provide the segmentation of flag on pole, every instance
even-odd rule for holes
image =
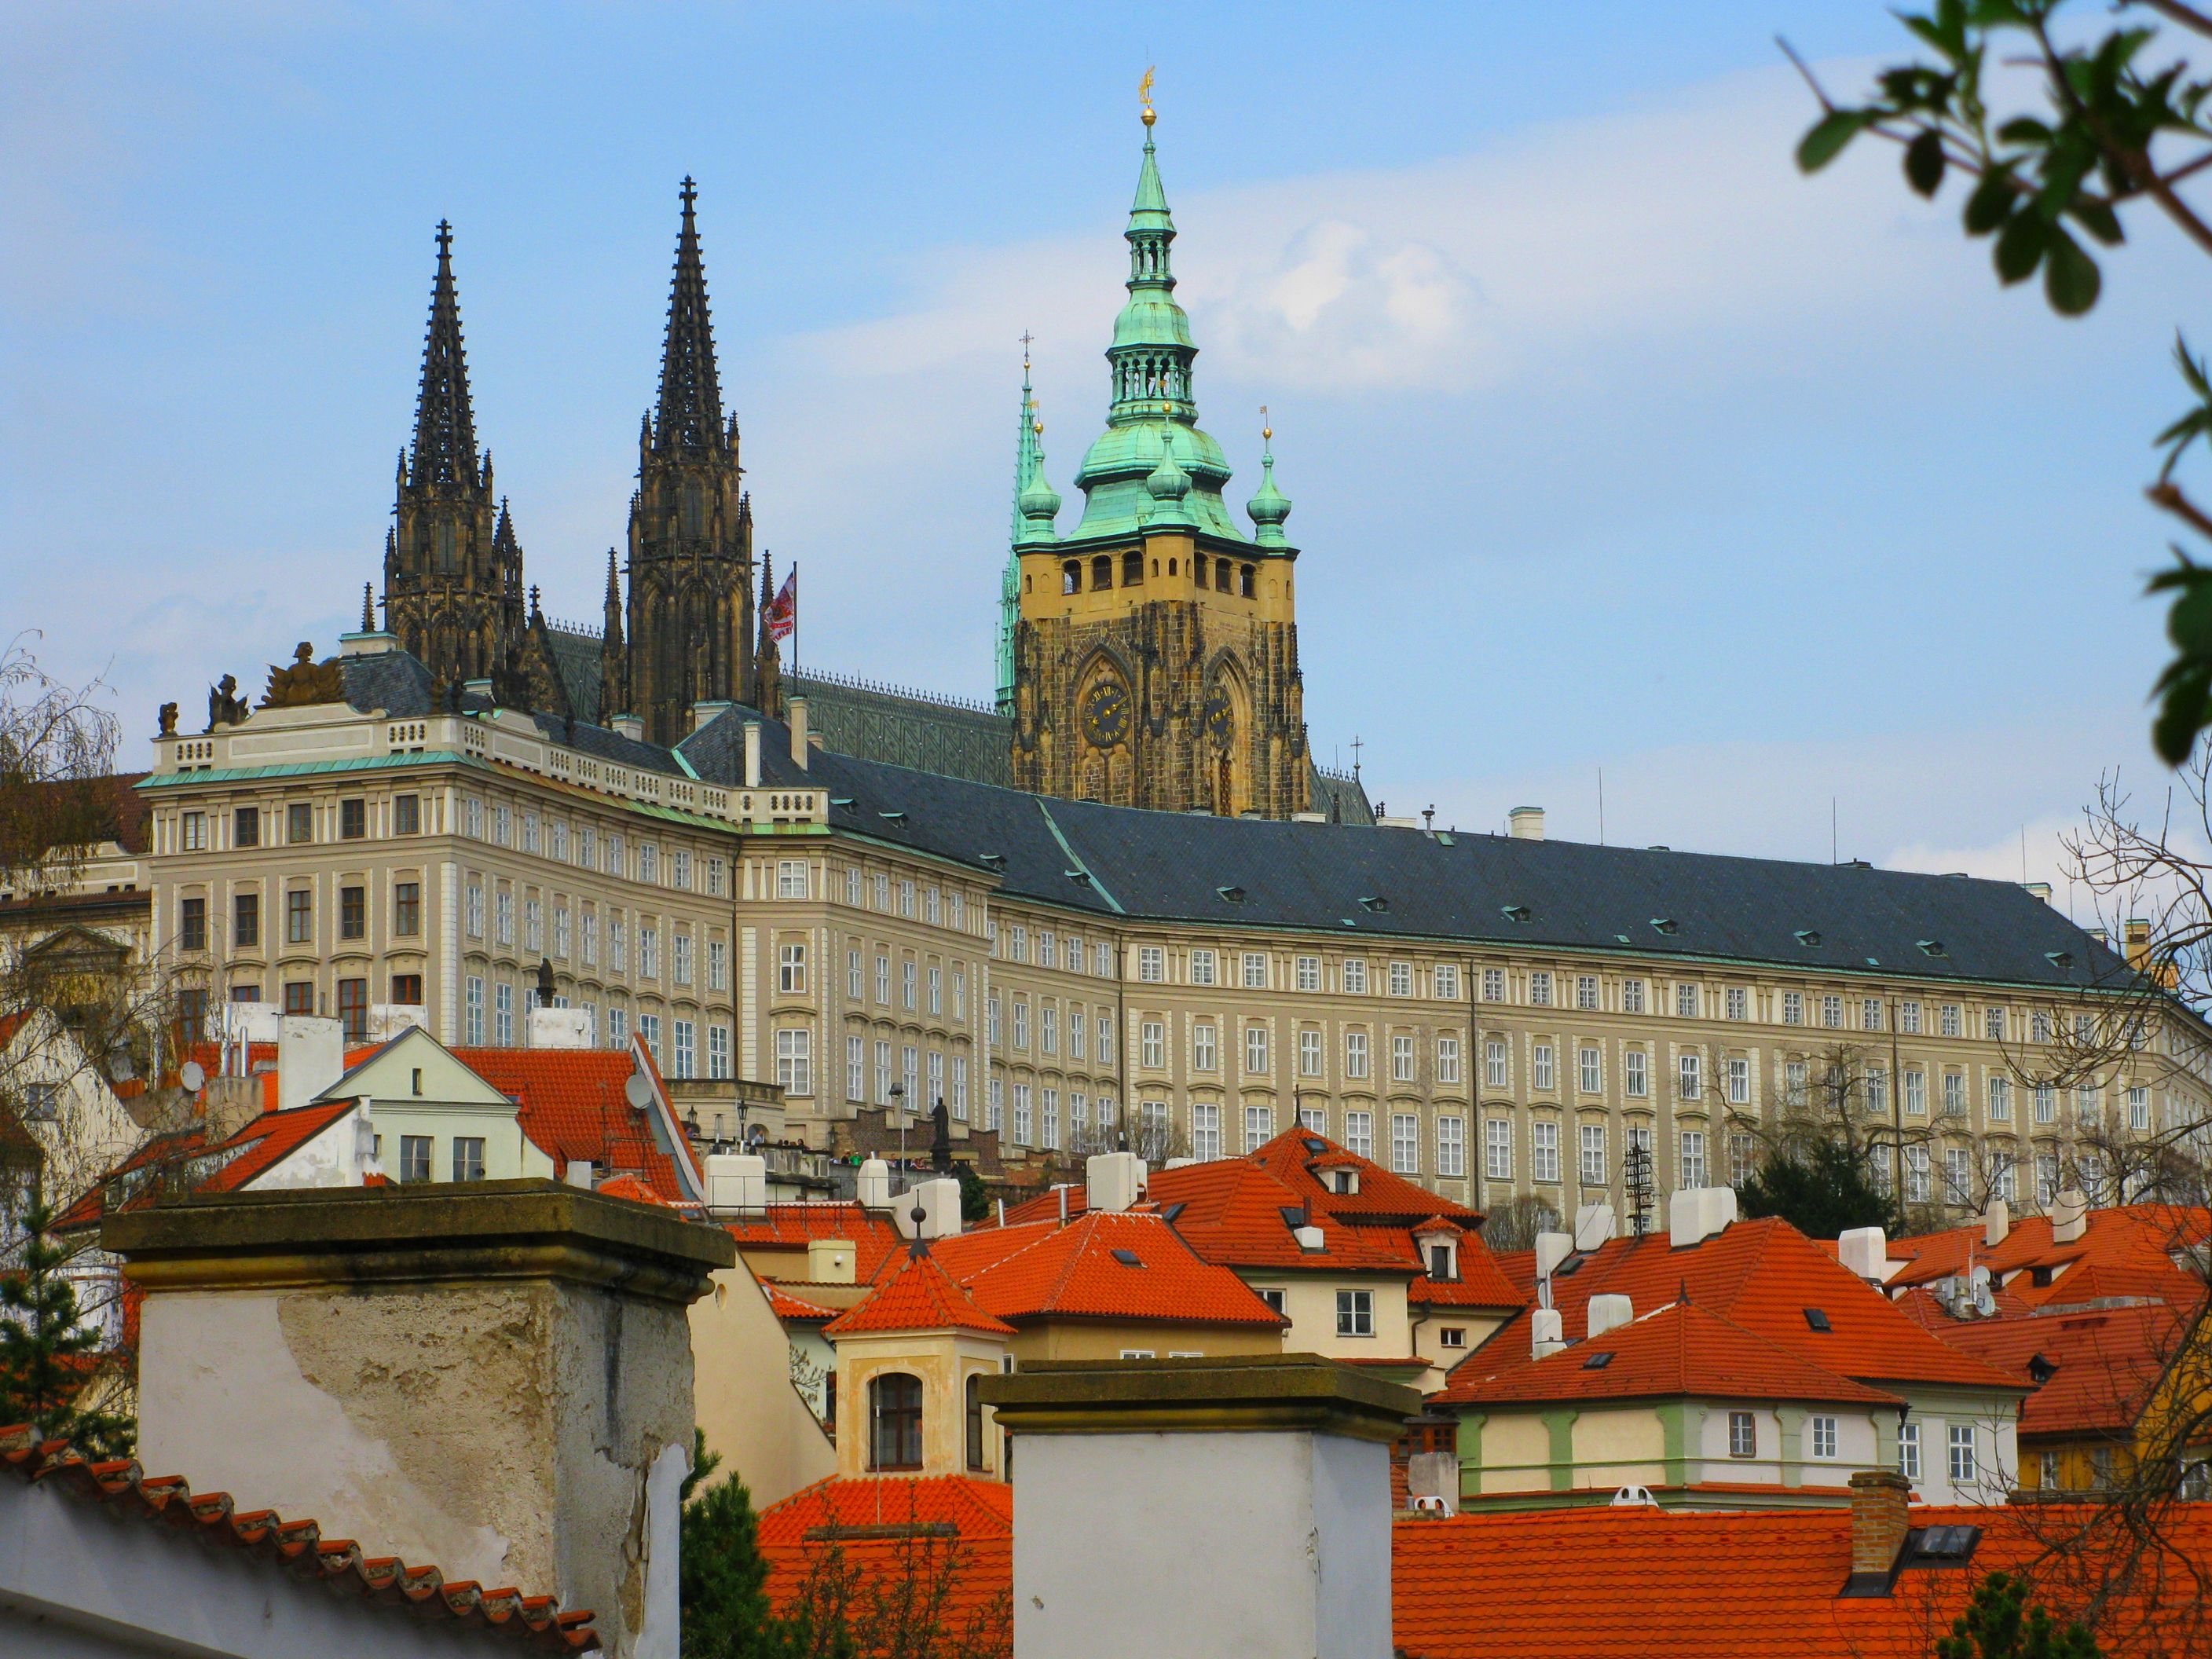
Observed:
[[[769,607],[767,620],[767,632],[771,639],[781,641],[790,637],[795,630],[798,603],[796,589],[797,574],[794,566]]]

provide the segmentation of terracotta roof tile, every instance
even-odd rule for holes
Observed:
[[[1936,1383],[1998,1389],[2019,1389],[2019,1381],[1937,1339],[1785,1221],[1772,1218],[1738,1221],[1693,1246],[1674,1249],[1664,1234],[1616,1239],[1570,1262],[1553,1279],[1553,1299],[1569,1333],[1587,1329],[1587,1303],[1595,1293],[1625,1293],[1639,1310],[1677,1299],[1686,1288],[1689,1300],[1844,1376],[1873,1384]],[[1534,1293],[1533,1253],[1516,1252],[1499,1258],[1500,1267],[1517,1286]],[[1527,1352],[1529,1339],[1525,1312],[1493,1334],[1488,1343]],[[1805,1312],[1809,1307],[1825,1315],[1828,1329],[1814,1329]]]
[[[793,1295],[773,1279],[758,1280],[768,1297],[772,1309],[780,1319],[796,1322],[829,1321],[836,1317],[836,1310],[821,1306]]]
[[[222,1143],[208,1147],[204,1127],[155,1137],[104,1176],[101,1182],[57,1218],[56,1228],[65,1231],[98,1224],[113,1193],[127,1194],[120,1207],[138,1208],[153,1202],[167,1176],[186,1183],[190,1191],[203,1193],[232,1192],[246,1186],[353,1109],[357,1103],[348,1099],[261,1114]]]
[[[844,1239],[856,1246],[855,1274],[860,1282],[872,1282],[904,1243],[887,1216],[869,1211],[850,1200],[771,1203],[759,1217],[726,1224],[741,1251],[792,1250],[802,1254],[814,1240]]]
[[[950,1477],[832,1479],[817,1482],[760,1511],[757,1544],[769,1567],[765,1588],[772,1607],[786,1612],[798,1595],[813,1564],[833,1547],[868,1582],[896,1577],[909,1567],[932,1579],[945,1577],[948,1593],[939,1617],[957,1632],[975,1622],[1011,1627],[1012,1492],[1002,1481]]]
[[[2179,1305],[2192,1305],[2203,1293],[2203,1279],[2177,1266],[2172,1253],[2212,1240],[2212,1209],[2147,1203],[2091,1210],[2080,1239],[2055,1244],[2048,1216],[2026,1216],[2012,1223],[2000,1244],[1988,1246],[1982,1223],[1892,1240],[1887,1248],[1889,1259],[1901,1264],[1887,1282],[1893,1290],[1931,1283],[1983,1266],[2018,1308],[2081,1301],[2085,1273],[2110,1286],[2097,1294],[2153,1294]],[[2045,1285],[2034,1284],[2036,1268],[2055,1269]]]
[[[2191,1322],[2163,1303],[2144,1305],[1949,1322],[1938,1332],[1944,1340],[2036,1389],[2022,1404],[2018,1431],[2023,1435],[2071,1434],[2133,1427],[2172,1361],[2190,1337]],[[2038,1358],[2054,1369],[2038,1384],[2029,1367]]]
[[[0,1473],[108,1506],[121,1514],[189,1528],[206,1544],[241,1550],[270,1566],[318,1580],[335,1592],[404,1607],[421,1619],[455,1621],[565,1654],[599,1648],[590,1611],[562,1612],[552,1596],[526,1596],[511,1588],[485,1589],[471,1581],[445,1581],[436,1567],[409,1565],[393,1557],[368,1557],[351,1540],[324,1540],[313,1520],[287,1522],[270,1510],[240,1511],[226,1493],[193,1493],[181,1477],[147,1477],[134,1460],[92,1463],[64,1441],[38,1442],[28,1427],[0,1427]]]
[[[647,1115],[630,1105],[623,1091],[637,1064],[632,1049],[545,1049],[463,1048],[452,1050],[454,1056],[489,1085],[518,1102],[518,1121],[527,1138],[554,1160],[557,1177],[570,1162],[590,1162],[603,1174],[635,1174],[663,1200],[676,1206],[693,1203],[699,1184],[696,1170],[688,1183],[679,1174],[677,1159],[690,1160],[689,1149],[672,1146],[659,1137]]]
[[[1044,1221],[937,1241],[931,1254],[967,1291],[977,1306],[1004,1320],[1053,1316],[1140,1319],[1145,1321],[1280,1327],[1283,1320],[1229,1268],[1204,1261],[1160,1216],[1139,1212],[1090,1212],[1062,1227]]]
[[[909,1256],[868,1297],[842,1313],[824,1328],[824,1334],[832,1338],[872,1333],[962,1329],[1001,1335],[1013,1335],[1013,1328],[978,1307],[930,1253]]]
[[[1498,1354],[1498,1368],[1479,1376],[1485,1357],[1496,1352],[1487,1345],[1455,1370],[1449,1385],[1431,1403],[1451,1404],[1670,1397],[1778,1400],[1887,1406],[1903,1404],[1897,1396],[1862,1384],[1810,1361],[1800,1351],[1760,1336],[1702,1307],[1674,1303],[1540,1358],[1529,1358],[1523,1349]],[[1591,1359],[1601,1353],[1611,1358],[1594,1370]]]

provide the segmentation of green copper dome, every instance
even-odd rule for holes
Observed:
[[[1255,541],[1261,547],[1284,548],[1289,545],[1282,526],[1291,509],[1291,502],[1278,488],[1273,473],[1273,461],[1271,451],[1263,450],[1262,462],[1263,476],[1261,486],[1246,508],[1256,528]]]

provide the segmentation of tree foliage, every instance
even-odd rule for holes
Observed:
[[[1966,1610],[1954,1620],[1950,1634],[1936,1641],[1936,1659],[2098,1659],[2101,1650],[2091,1632],[2080,1623],[2060,1624],[2040,1602],[2029,1603],[2026,1582],[2002,1571],[1992,1571],[1974,1588]]]
[[[734,1477],[694,1495],[722,1460],[705,1449],[703,1432],[695,1431],[695,1463],[684,1483],[680,1553],[683,1659],[774,1659],[788,1651],[764,1593],[769,1565],[759,1551],[757,1521],[746,1485]]]
[[[1832,1238],[1850,1228],[1893,1224],[1895,1204],[1876,1184],[1863,1158],[1845,1143],[1833,1139],[1811,1139],[1771,1152],[1739,1190],[1739,1207],[1746,1218],[1779,1217],[1813,1238]]]
[[[2212,17],[2184,0],[2147,0],[2110,7],[2111,26],[2071,26],[2087,9],[2067,0],[1938,0],[1928,12],[1899,15],[1925,56],[1880,71],[1865,102],[1839,105],[1814,82],[1824,112],[1798,144],[1797,162],[1808,173],[1826,167],[1863,134],[1898,144],[1908,187],[1931,198],[1955,175],[1966,182],[1960,221],[1967,236],[1989,239],[1996,277],[2008,286],[2041,274],[2046,300],[2060,315],[2079,316],[2095,306],[2102,289],[2096,249],[2124,243],[2123,210],[2149,202],[2206,255],[2212,256],[2212,224],[2183,195],[2182,185],[2212,163],[2212,81],[2192,75],[2185,59],[2166,58],[2153,16],[2189,33],[2212,39]],[[2212,569],[2174,545],[2175,564],[2154,578],[2148,591],[2172,596],[2167,627],[2174,653],[2156,681],[2153,745],[2170,765],[2181,765],[2212,720]],[[2155,438],[2166,459],[2147,495],[2199,537],[2212,537],[2212,521],[2173,479],[2178,462],[2198,439],[2212,444],[2212,380],[2182,341],[2175,355],[2191,404]],[[1992,99],[2004,68],[2033,70],[2041,95],[2035,107],[2000,109]]]
[[[82,1325],[74,1288],[62,1270],[69,1254],[52,1238],[52,1212],[43,1202],[33,1202],[22,1218],[27,1235],[19,1250],[0,1267],[0,1425],[30,1425],[46,1439],[69,1439],[86,1455],[95,1460],[128,1455],[135,1438],[135,1423],[101,1408],[96,1402],[100,1337],[98,1330]]]

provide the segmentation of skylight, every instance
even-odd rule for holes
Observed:
[[[1110,1251],[1114,1260],[1126,1267],[1140,1267],[1145,1265],[1135,1252],[1126,1249],[1116,1249]]]
[[[1604,1369],[1609,1364],[1614,1357],[1613,1351],[1602,1351],[1587,1357],[1583,1363],[1583,1369],[1589,1370],[1597,1370]]]
[[[1823,1310],[1813,1307],[1807,1307],[1802,1310],[1804,1317],[1808,1327],[1813,1330],[1820,1332],[1828,1332],[1832,1328],[1828,1316]]]

